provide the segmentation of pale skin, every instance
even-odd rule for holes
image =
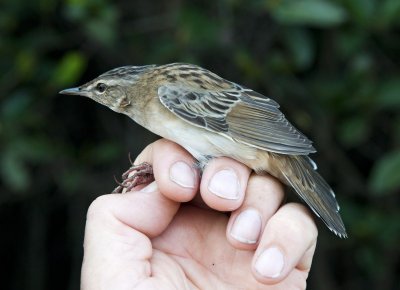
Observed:
[[[81,290],[98,289],[251,289],[304,289],[314,254],[318,232],[311,214],[303,205],[296,203],[282,204],[284,194],[282,185],[271,176],[256,176],[245,166],[229,158],[214,159],[207,165],[201,177],[190,154],[181,147],[162,138],[150,145],[139,155],[135,163],[148,162],[153,165],[155,182],[135,188],[133,192],[122,194],[110,194],[99,197],[90,206],[87,217],[84,247],[84,259],[82,267]],[[219,197],[233,190],[238,190],[234,198]]]

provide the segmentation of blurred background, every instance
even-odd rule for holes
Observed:
[[[135,156],[148,144],[158,138],[125,117],[82,97],[57,95],[59,90],[88,81],[106,70],[123,65],[161,64],[178,61],[194,63],[205,67],[228,79],[242,84],[277,100],[290,120],[313,140],[318,151],[313,157],[318,162],[320,171],[336,191],[349,236],[346,240],[336,238],[318,221],[320,231],[319,242],[307,289],[400,289],[400,5],[399,0],[261,0],[181,1],[42,0],[20,1],[0,1],[0,257],[1,289],[79,289],[79,284],[85,216],[89,205],[97,196],[111,192],[115,185],[113,175],[119,175],[128,165],[128,152]]]

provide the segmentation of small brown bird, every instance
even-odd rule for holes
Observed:
[[[141,125],[154,133],[179,144],[192,154],[203,167],[211,158],[222,156],[230,157],[246,165],[258,174],[269,173],[293,188],[309,206],[317,216],[321,218],[330,230],[340,237],[348,237],[339,212],[339,207],[332,189],[316,171],[316,165],[307,155],[316,151],[311,141],[290,123],[279,109],[278,103],[273,100],[245,87],[224,79],[205,69],[195,65],[179,63],[166,64],[168,65],[126,66],[117,68],[109,71],[82,86],[61,91],[62,94],[87,96],[117,112],[125,114]],[[146,176],[151,175],[151,168],[144,166],[131,168]],[[126,173],[123,178],[128,178]]]

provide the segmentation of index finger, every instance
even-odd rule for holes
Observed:
[[[194,158],[183,148],[177,144],[165,139],[160,139],[146,147],[135,160],[135,165],[144,162],[152,163],[154,176],[161,193],[174,201],[183,202],[189,201],[195,196],[198,191],[200,175]]]

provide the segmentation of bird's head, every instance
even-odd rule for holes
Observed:
[[[135,86],[143,73],[156,66],[154,65],[148,65],[146,66],[126,66],[113,69],[103,74],[81,86],[67,89],[60,91],[59,94],[74,95],[79,95],[88,97],[103,105],[104,105],[117,112],[122,113],[126,113],[130,106],[135,105],[131,103],[134,101],[132,97]]]

